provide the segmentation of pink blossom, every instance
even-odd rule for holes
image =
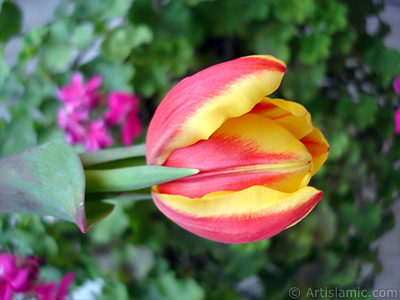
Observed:
[[[68,295],[68,291],[69,287],[73,281],[74,279],[74,274],[72,273],[67,273],[61,280],[58,287],[55,282],[49,282],[43,283],[36,285],[35,290],[36,293],[40,296],[41,296],[40,300],[64,300]]]
[[[393,82],[393,86],[396,93],[400,95],[400,76],[399,76],[395,78]]]
[[[127,117],[126,121],[123,126],[121,130],[122,140],[123,144],[126,146],[132,145],[134,138],[140,136],[140,135],[142,131],[142,124],[140,120],[137,116],[136,114],[129,114]]]
[[[88,124],[87,128],[86,149],[88,151],[96,151],[101,149],[107,147],[111,146],[113,144],[113,140],[111,136],[109,134],[109,130],[105,123],[103,119],[98,119]]]
[[[97,105],[97,102],[100,97],[97,91],[101,85],[102,81],[102,76],[95,76],[88,80],[85,86],[83,82],[83,77],[81,73],[74,73],[71,79],[71,83],[68,85],[61,88],[59,94],[59,98],[63,103],[63,107],[58,111],[57,120],[59,127],[65,131],[67,142],[71,144],[81,143],[85,142],[87,134],[85,123],[89,121],[91,109]]]
[[[18,268],[16,264],[16,259],[12,254],[2,253],[0,255],[0,299],[5,300],[11,300],[13,293],[25,292],[26,288],[29,284],[29,268]]]
[[[400,107],[396,110],[394,118],[395,124],[395,132],[396,134],[400,134]]]
[[[91,107],[95,107],[99,98],[99,94],[97,92],[102,83],[102,77],[98,75],[90,78],[85,86],[83,82],[83,77],[81,73],[74,73],[72,76],[70,85],[62,87],[59,93],[59,98],[65,105],[69,105],[75,107],[84,106]]]
[[[21,268],[25,268],[28,269],[29,273],[28,279],[24,285],[24,286],[19,289],[19,292],[27,292],[32,289],[32,287],[34,283],[38,278],[39,270],[39,258],[35,256],[29,256],[25,258],[21,258],[23,257],[19,256],[15,256],[16,262],[17,267]]]
[[[106,116],[106,121],[110,124],[115,125],[119,125],[123,124],[121,131],[122,139],[123,144],[127,146],[132,144],[135,137],[140,136],[142,129],[142,125],[140,120],[138,116],[139,110],[138,104],[141,99],[137,96],[126,93],[120,92],[112,92],[108,98],[108,102],[109,110]]]
[[[58,111],[57,115],[57,119],[59,127],[65,131],[66,135],[66,139],[68,143],[72,145],[77,143],[81,143],[85,141],[86,135],[86,130],[84,126],[80,122],[81,120],[81,116],[78,112],[77,114],[73,113],[66,108],[63,108]]]
[[[396,110],[394,118],[395,126],[395,134],[400,134],[400,107]],[[396,93],[400,95],[400,76],[399,76],[395,78],[393,82],[393,86]]]

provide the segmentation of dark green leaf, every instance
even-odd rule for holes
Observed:
[[[2,4],[0,14],[0,42],[4,42],[11,38],[12,36],[17,34],[20,32],[22,24],[22,13],[20,9],[16,3],[9,1],[4,1]]]

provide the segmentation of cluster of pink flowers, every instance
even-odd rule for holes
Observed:
[[[396,110],[394,119],[395,123],[395,132],[396,134],[400,134],[400,107]],[[398,77],[396,77],[393,83],[394,89],[397,94],[400,95],[400,76]]]
[[[27,295],[29,299],[48,300],[64,300],[68,295],[68,289],[74,278],[74,273],[69,273],[63,277],[58,285],[54,282],[38,282],[39,268],[39,259],[36,257],[29,257],[23,258],[18,255],[14,255],[6,253],[0,253],[0,300],[12,300],[15,294],[23,294]]]
[[[142,129],[142,125],[138,116],[139,110],[138,104],[140,99],[134,95],[122,92],[111,92],[105,105],[101,103],[101,96],[98,91],[102,83],[102,76],[95,76],[89,79],[85,86],[82,73],[73,73],[70,84],[62,87],[59,93],[59,98],[63,105],[59,110],[57,118],[59,127],[65,131],[67,142],[73,145],[78,143],[84,144],[87,151],[96,151],[113,145],[114,141],[111,135],[111,128],[115,126],[121,126],[121,135],[122,143],[126,146],[132,145],[134,138],[140,136]],[[95,119],[91,119],[93,109],[101,108],[106,105],[108,108],[106,112]]]

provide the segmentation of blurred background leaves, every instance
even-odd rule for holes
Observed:
[[[14,1],[0,1],[0,53],[11,40],[19,39],[21,44],[16,64],[9,63],[0,54],[0,158],[63,135],[54,122],[59,103],[56,97],[58,87],[67,83],[74,71],[79,70],[88,78],[96,74],[104,76],[103,89],[133,92],[142,97],[140,117],[146,125],[163,97],[180,79],[213,64],[251,54],[271,54],[287,62],[288,70],[277,96],[300,102],[308,108],[316,125],[323,131],[332,146],[328,161],[313,180],[312,185],[324,191],[324,197],[313,212],[299,224],[268,240],[246,245],[226,245],[212,242],[196,237],[174,225],[157,210],[151,201],[118,204],[112,215],[84,235],[74,225],[45,217],[0,215],[0,250],[39,255],[58,270],[76,272],[76,286],[88,280],[103,279],[105,283],[97,299],[154,299],[159,300],[287,299],[290,287],[296,286],[304,291],[308,288],[335,287],[346,289],[362,288],[371,289],[376,275],[381,269],[373,242],[394,226],[394,220],[390,208],[398,196],[400,184],[399,167],[400,139],[394,135],[393,114],[400,102],[391,85],[394,77],[399,74],[400,53],[383,45],[383,40],[391,29],[378,17],[384,6],[384,2],[368,0],[347,1],[243,0],[172,0],[168,1],[128,0],[66,0],[59,3],[51,22],[22,32],[23,13]],[[366,23],[372,17],[377,23],[374,32],[367,32]]]

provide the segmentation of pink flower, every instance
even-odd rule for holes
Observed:
[[[71,79],[71,84],[61,88],[58,96],[64,105],[58,112],[57,119],[59,127],[65,131],[67,142],[71,144],[81,143],[85,142],[87,134],[86,131],[86,127],[84,123],[90,121],[90,112],[92,108],[96,106],[97,102],[100,97],[97,91],[101,85],[102,81],[102,76],[95,76],[88,80],[86,87],[83,82],[83,77],[81,73],[74,73]]]
[[[111,146],[113,144],[113,140],[112,138],[109,134],[109,132],[108,128],[105,123],[103,119],[98,119],[88,124],[87,128],[86,149],[88,151],[96,151],[101,149],[107,147]]]
[[[29,284],[29,268],[18,268],[16,264],[16,259],[12,254],[2,253],[0,255],[0,299],[5,300],[11,300],[13,293],[25,292]]]
[[[66,135],[66,139],[68,143],[72,145],[77,143],[81,143],[85,141],[86,135],[86,130],[84,126],[80,123],[82,116],[78,113],[74,113],[69,111],[68,107],[59,110],[57,114],[57,119],[59,127],[65,131]]]
[[[396,110],[394,118],[395,126],[395,134],[400,134],[400,107]],[[395,78],[393,82],[393,86],[396,93],[400,95],[400,76],[399,76]]]
[[[122,140],[123,144],[126,146],[132,145],[134,138],[140,136],[140,135],[142,131],[142,124],[140,120],[136,114],[129,114],[121,130]]]
[[[74,279],[74,274],[72,273],[68,273],[68,274],[64,276],[61,280],[58,287],[55,282],[42,283],[37,285],[36,284],[35,291],[39,296],[41,296],[40,300],[64,300],[67,295],[68,297],[68,291],[69,287],[73,281]]]
[[[69,105],[74,107],[83,106],[91,107],[95,107],[99,98],[97,91],[101,85],[102,81],[102,77],[98,75],[91,78],[87,81],[86,87],[83,83],[83,77],[81,73],[74,73],[71,79],[70,85],[62,87],[59,93],[59,98],[65,105]]]
[[[31,290],[35,281],[38,279],[39,269],[39,258],[35,256],[29,256],[25,258],[23,258],[20,256],[16,256],[15,259],[16,266],[20,268],[24,268],[28,269],[29,273],[29,275],[28,279],[24,285],[24,286],[19,289],[19,292],[27,292]]]
[[[400,134],[400,107],[396,110],[394,118],[395,124],[395,132],[396,134]]]
[[[395,78],[393,82],[393,86],[396,93],[400,95],[400,76],[399,76]]]
[[[106,121],[110,124],[115,125],[119,125],[123,124],[121,131],[122,139],[123,144],[127,146],[132,144],[135,137],[140,136],[142,129],[142,125],[140,120],[138,116],[139,110],[138,104],[141,99],[137,96],[126,93],[120,92],[112,92],[108,98],[108,102],[109,110],[106,116]]]

